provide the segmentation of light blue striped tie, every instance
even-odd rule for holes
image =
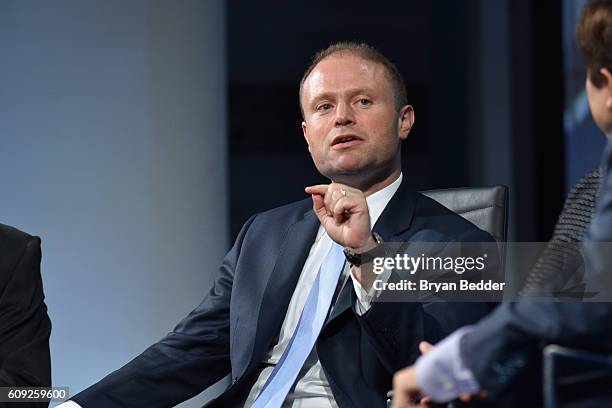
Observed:
[[[332,246],[323,261],[305,304],[299,321],[292,338],[282,356],[253,405],[252,408],[279,408],[284,401],[313,347],[327,316],[338,281],[344,265],[345,259],[342,247],[333,241]]]

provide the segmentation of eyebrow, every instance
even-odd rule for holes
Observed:
[[[356,88],[350,89],[346,92],[352,96],[357,95],[362,93],[369,94],[374,93],[374,89],[369,87],[363,87],[361,88]],[[316,95],[312,98],[313,103],[326,99],[333,99],[338,93],[329,92],[326,92]]]

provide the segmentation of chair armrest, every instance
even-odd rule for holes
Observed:
[[[560,387],[593,382],[607,378],[612,378],[612,356],[598,353],[565,347],[553,344],[545,347],[543,351],[543,370],[544,404],[545,408],[558,408],[558,388]]]

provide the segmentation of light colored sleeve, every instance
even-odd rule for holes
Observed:
[[[466,326],[456,331],[435,345],[433,349],[419,358],[416,363],[416,381],[424,394],[430,396],[434,402],[445,402],[453,400],[463,393],[474,394],[479,391],[480,387],[471,371],[465,364],[461,354],[460,343],[464,336],[473,330],[472,326]]]
[[[58,408],[82,408],[80,405],[74,402],[69,400],[55,407]]]
[[[376,290],[373,285],[368,292],[360,283],[354,276],[351,271],[349,274],[352,281],[353,285],[357,298],[355,304],[357,313],[360,317],[367,312],[370,308],[372,303],[379,295],[383,291],[379,290]],[[387,282],[391,274],[392,269],[388,269],[384,268],[386,269],[375,279],[383,282]]]

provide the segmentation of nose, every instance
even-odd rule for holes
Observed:
[[[345,103],[339,103],[336,109],[335,126],[339,127],[350,125],[355,123],[354,113],[349,104]]]

